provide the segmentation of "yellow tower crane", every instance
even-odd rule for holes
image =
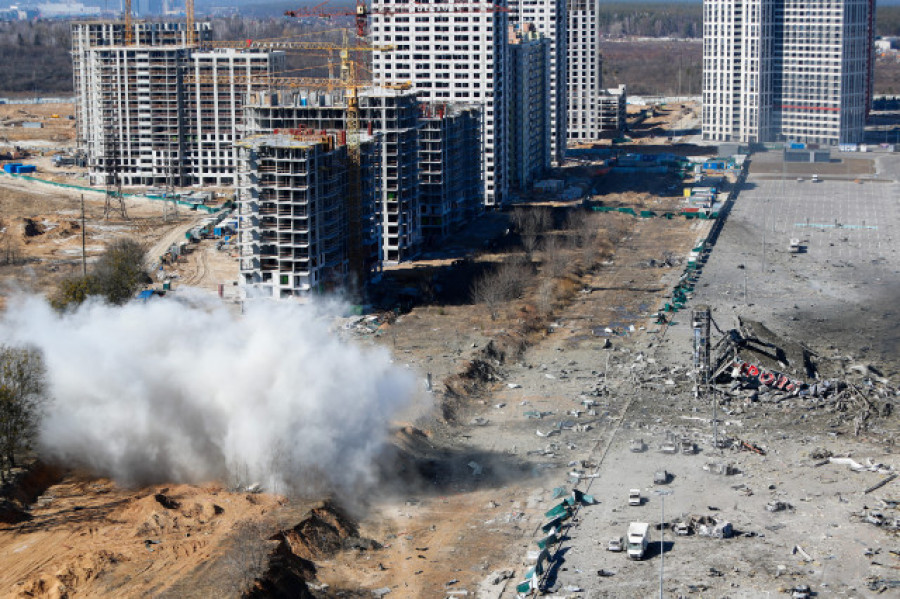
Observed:
[[[131,0],[124,0],[124,18],[125,40],[125,45],[129,46],[133,45],[133,34],[132,11],[132,7]]]

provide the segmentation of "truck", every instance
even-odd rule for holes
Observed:
[[[629,524],[627,535],[627,553],[629,558],[635,560],[642,560],[646,554],[650,541],[650,527],[649,523],[633,522]]]

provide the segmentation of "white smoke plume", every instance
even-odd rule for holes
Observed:
[[[90,301],[72,313],[58,314],[41,298],[29,296],[13,300],[0,321],[0,338],[7,344],[31,344],[44,352],[51,400],[38,438],[42,453],[48,457],[87,468],[129,485],[156,482],[259,482],[271,490],[300,493],[369,482],[372,461],[385,443],[391,419],[411,403],[414,386],[412,374],[393,365],[387,350],[364,348],[340,341],[330,329],[329,308],[270,302],[250,306],[243,317],[213,303],[191,304],[167,299],[114,307]]]

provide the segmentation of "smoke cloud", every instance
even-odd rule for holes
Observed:
[[[88,468],[126,484],[220,480],[231,484],[259,482],[271,491],[300,493],[371,482],[371,464],[386,442],[390,421],[412,402],[415,380],[409,372],[393,365],[387,350],[363,348],[340,340],[329,328],[335,311],[326,306],[266,302],[249,306],[243,317],[210,300],[188,303],[168,299],[115,307],[90,301],[72,313],[58,314],[41,298],[30,296],[14,299],[0,321],[0,336],[6,343],[35,345],[45,354],[51,400],[38,439],[43,456]]]

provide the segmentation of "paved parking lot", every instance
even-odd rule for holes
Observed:
[[[701,277],[693,302],[711,304],[715,318],[730,327],[736,314],[760,320],[800,341],[812,344],[822,335],[839,335],[835,350],[859,356],[871,352],[868,358],[874,361],[893,361],[899,341],[900,315],[894,306],[900,294],[900,238],[896,232],[900,219],[900,156],[884,155],[871,158],[876,173],[856,180],[853,176],[829,177],[814,183],[808,175],[798,182],[797,176],[785,177],[754,173],[753,166]],[[791,238],[800,239],[804,250],[797,255],[788,251]],[[859,333],[847,336],[847,327]]]

